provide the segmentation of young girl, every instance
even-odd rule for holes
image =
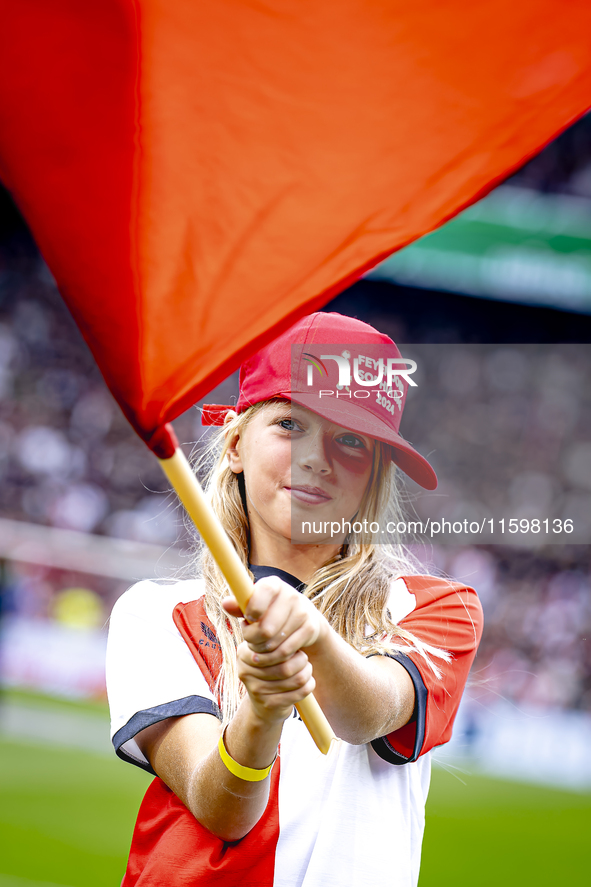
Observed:
[[[399,528],[395,472],[400,468],[425,488],[437,485],[432,468],[397,432],[411,371],[390,339],[362,322],[335,314],[319,313],[305,318],[242,366],[237,406],[204,409],[204,422],[222,425],[219,457],[208,484],[212,505],[256,583],[244,620],[209,552],[202,552],[201,577],[172,584],[139,583],[120,598],[111,617],[107,671],[114,746],[119,756],[155,774],[139,812],[123,887],[212,884],[222,887],[328,887],[334,885],[409,887],[417,884],[430,769],[429,750],[447,741],[481,633],[481,610],[474,590],[445,580],[417,574],[401,546],[381,542]],[[326,757],[318,751],[293,706],[313,691],[339,740]]]

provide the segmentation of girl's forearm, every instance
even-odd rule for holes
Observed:
[[[253,828],[264,812],[269,798],[270,775],[260,781],[249,781],[235,776],[223,763],[218,748],[220,732],[219,723],[208,717],[205,726],[201,715],[175,720],[151,750],[150,757],[154,769],[163,780],[177,795],[201,824],[224,841],[232,842],[241,839]],[[253,710],[247,697],[226,729],[224,740],[228,754],[240,765],[262,771],[274,761],[283,723],[263,723]]]
[[[316,683],[315,696],[338,737],[353,744],[361,744],[399,729],[410,720],[414,709],[415,699],[414,685],[407,671],[397,662],[386,657],[376,656],[368,659],[354,649],[326,624],[325,628],[317,642],[305,650],[312,664]]]

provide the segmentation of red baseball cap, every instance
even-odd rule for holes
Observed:
[[[342,427],[370,436],[392,446],[392,460],[421,487],[431,490],[437,487],[437,477],[431,465],[398,432],[408,386],[416,384],[411,377],[417,365],[412,361],[403,359],[397,347],[391,339],[364,322],[335,313],[319,312],[304,317],[263,349],[243,363],[240,372],[240,394],[236,406],[211,404],[203,406],[202,421],[203,425],[223,425],[226,414],[230,409],[240,413],[254,404],[275,398],[283,398],[299,404]]]

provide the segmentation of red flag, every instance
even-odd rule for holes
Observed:
[[[106,0],[92,4],[69,0],[4,0],[0,44],[0,177],[14,195],[110,387],[135,429],[159,455],[170,454],[162,427],[234,369],[243,357],[305,312],[318,307],[381,258],[437,226],[492,187],[588,108],[591,94],[591,4],[574,0],[478,0],[389,0],[218,0],[210,4],[187,0]]]

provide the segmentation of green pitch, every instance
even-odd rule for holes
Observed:
[[[133,767],[101,755],[37,745],[2,741],[0,745],[0,887],[118,887],[123,873],[135,815],[149,778]],[[534,884],[538,887],[560,883],[581,883],[588,873],[588,836],[591,831],[591,796],[462,775],[461,779],[435,769],[429,802],[420,887],[478,887]]]
[[[118,887],[122,878],[136,812],[149,779],[144,773],[114,758],[67,749],[2,741],[0,748],[0,887],[36,887],[47,884],[71,887]]]
[[[589,835],[591,831],[591,793],[581,794],[530,785],[462,774],[457,776],[435,768],[427,808],[427,821],[419,887],[503,887],[521,887],[532,884],[538,887],[554,887],[558,884],[579,884],[587,881],[589,869]]]

